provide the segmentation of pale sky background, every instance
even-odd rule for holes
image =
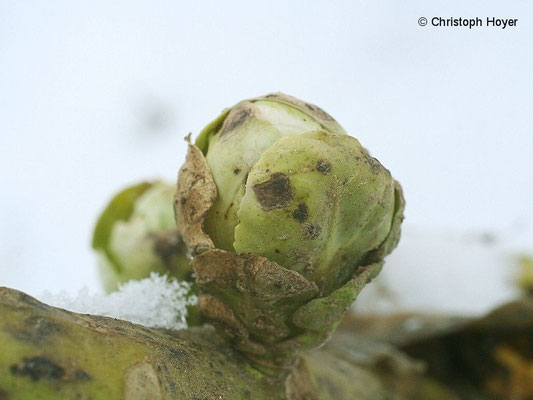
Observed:
[[[454,311],[480,311],[510,295],[507,262],[484,265],[493,253],[510,260],[515,251],[533,251],[533,3],[529,1],[272,1],[264,2],[228,1],[12,1],[0,0],[0,284],[38,295],[41,291],[77,290],[84,285],[95,291],[99,287],[94,258],[89,246],[94,220],[112,194],[124,186],[146,178],[162,177],[174,180],[185,155],[184,135],[197,132],[223,109],[244,98],[279,90],[323,107],[366,146],[402,183],[407,201],[406,238],[387,267],[394,270],[388,282],[402,293],[402,278],[410,295],[405,307],[431,307]],[[420,27],[417,22],[420,16],[518,18],[518,27],[501,28]],[[491,233],[498,240],[488,253],[479,245],[449,244],[450,231],[454,242],[466,232]],[[435,293],[448,288],[463,288],[452,304],[444,303]],[[468,268],[468,281],[460,272]],[[473,284],[481,293],[467,290]]]

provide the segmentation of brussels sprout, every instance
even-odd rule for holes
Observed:
[[[209,167],[218,190],[218,195],[213,206],[208,212],[205,224],[206,231],[213,240],[217,247],[229,251],[234,251],[236,227],[239,223],[239,206],[245,194],[245,188],[249,186],[248,180],[250,172],[259,170],[258,162],[268,169],[268,162],[273,163],[275,159],[264,159],[265,150],[271,154],[277,150],[278,140],[282,138],[295,138],[303,133],[320,131],[326,125],[331,132],[344,135],[344,130],[322,111],[318,116],[311,110],[305,112],[281,100],[293,100],[284,96],[273,96],[255,101],[243,101],[227,111],[200,133],[197,142],[198,147],[204,152]],[[268,208],[281,208],[271,204],[264,204]],[[273,182],[274,187],[277,183],[283,185],[283,181]],[[302,160],[295,160],[294,164],[299,164]],[[286,150],[292,152],[293,147]],[[285,201],[292,200],[286,197]]]
[[[177,232],[172,204],[175,189],[175,185],[159,182],[142,183],[125,189],[116,195],[110,202],[100,217],[94,231],[92,245],[98,254],[98,261],[100,273],[104,288],[108,292],[115,291],[120,283],[133,279],[142,279],[147,277],[153,272],[174,276],[180,280],[189,279],[192,272],[186,253],[186,249]]]
[[[320,108],[279,93],[241,102],[223,113],[200,133],[195,145],[190,145],[186,161],[179,174],[175,205],[178,226],[184,240],[194,258],[192,264],[203,292],[199,304],[204,314],[248,356],[264,366],[280,367],[294,362],[296,351],[321,344],[334,329],[363,286],[380,271],[384,257],[392,251],[399,239],[404,203],[400,185],[391,177],[390,173],[331,117]]]

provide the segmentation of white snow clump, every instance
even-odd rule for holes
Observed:
[[[150,327],[156,327],[174,329],[183,329],[187,328],[186,318],[187,314],[187,306],[197,304],[197,297],[190,292],[191,286],[188,282],[181,282],[169,277],[151,273],[150,277],[140,280],[131,280],[121,285],[118,291],[106,295],[100,294],[90,294],[87,288],[80,289],[76,297],[63,291],[58,294],[46,292],[41,296],[41,300],[49,305],[66,309],[73,312],[102,315],[124,320]]]

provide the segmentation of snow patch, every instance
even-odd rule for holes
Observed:
[[[149,327],[154,327],[174,329],[187,329],[186,315],[188,306],[197,304],[197,297],[191,293],[191,285],[187,282],[179,282],[172,278],[152,273],[149,278],[129,281],[120,286],[118,291],[106,295],[98,294],[91,294],[86,287],[82,289],[74,296],[64,291],[57,294],[46,292],[39,299],[52,306],[63,308],[73,312],[102,315],[129,321]]]

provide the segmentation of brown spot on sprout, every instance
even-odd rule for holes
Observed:
[[[315,239],[318,238],[321,234],[322,233],[322,229],[319,225],[315,224],[305,223],[306,224],[302,224],[301,228],[305,238],[311,239]]]
[[[331,168],[331,164],[328,161],[324,160],[319,160],[316,165],[316,170],[324,174],[330,173],[329,172]]]
[[[332,118],[329,114],[319,107],[315,105],[309,103],[305,103],[305,106],[311,111],[318,116],[324,119],[325,120],[334,121],[333,116]]]
[[[250,107],[243,108],[245,107],[231,111],[225,120],[220,131],[220,137],[234,130],[245,123],[252,115],[252,111]]]
[[[264,182],[256,184],[253,187],[256,197],[263,210],[268,211],[274,209],[284,208],[292,203],[293,199],[293,193],[290,184],[290,180],[288,176],[282,173],[275,173],[270,176],[270,179]]]
[[[377,159],[371,156],[370,155],[366,149],[363,149],[363,153],[365,160],[369,166],[373,174],[378,174],[380,171],[381,165]]]
[[[304,205],[303,203],[298,205],[298,208],[294,210],[292,215],[294,219],[298,220],[301,224],[307,220],[308,216],[308,208],[305,203]]]
[[[233,202],[232,202],[227,209],[224,215],[224,217],[227,221],[229,213],[234,204]]]

